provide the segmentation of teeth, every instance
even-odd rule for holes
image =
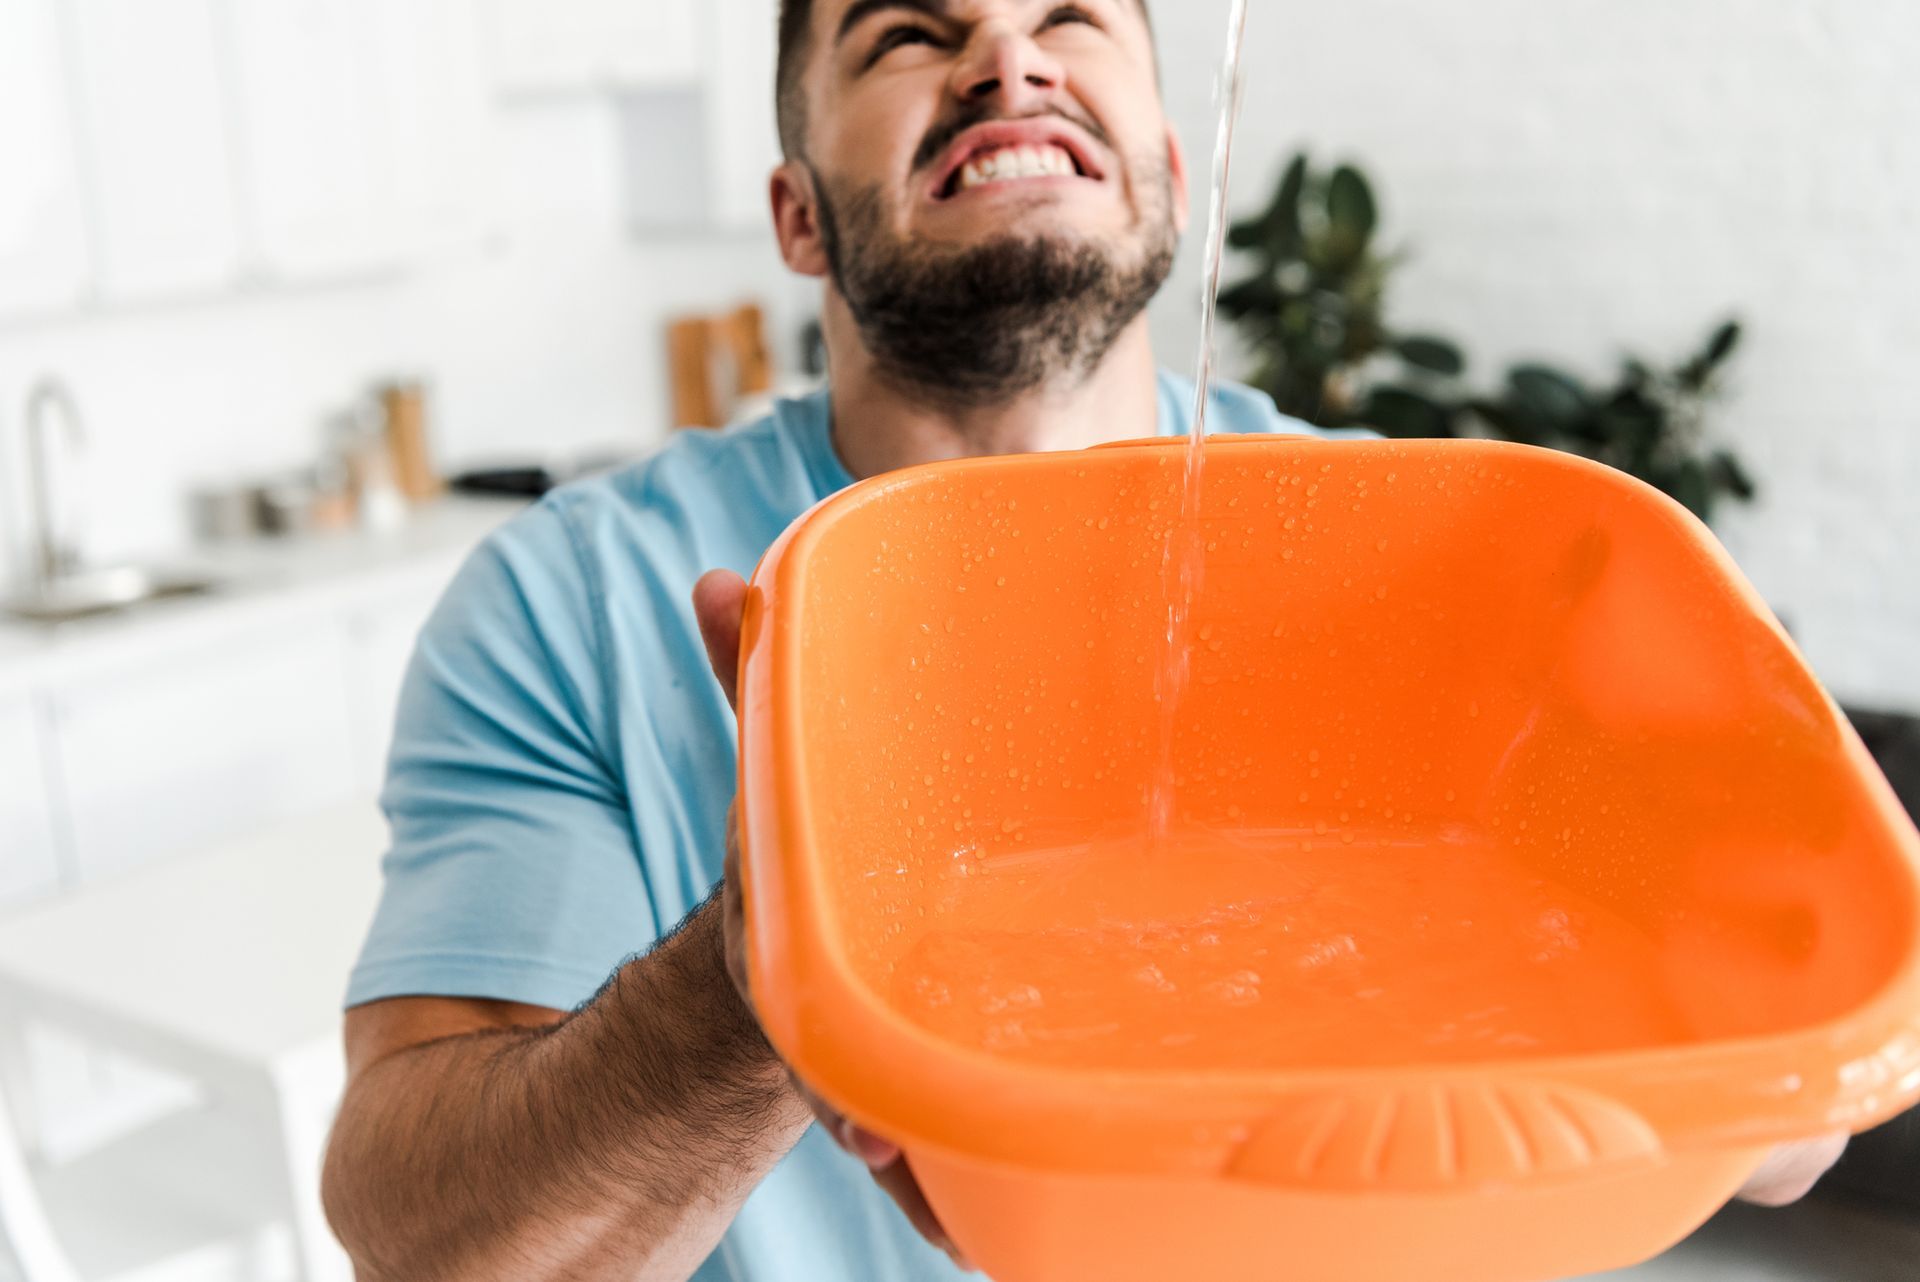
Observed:
[[[1039,147],[1009,147],[971,160],[961,169],[959,190],[964,191],[989,183],[1041,177],[1074,176],[1076,170],[1070,155],[1062,147],[1048,145]]]

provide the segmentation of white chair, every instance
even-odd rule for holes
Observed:
[[[373,910],[387,828],[369,801],[196,855],[144,868],[0,921],[0,1062],[12,1070],[0,1076],[0,1263],[9,1239],[28,1282],[342,1282],[352,1273],[324,1222],[318,1186],[325,1139],[344,1079],[339,1012],[346,976]],[[20,1048],[29,1023],[55,1028],[192,1081],[195,1101],[65,1162],[50,1160],[37,1142]]]

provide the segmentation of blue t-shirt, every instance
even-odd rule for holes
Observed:
[[[568,1010],[584,1004],[622,961],[643,950],[699,905],[721,876],[726,816],[735,786],[736,725],[706,658],[689,599],[696,578],[715,567],[749,574],[774,538],[813,505],[853,482],[832,446],[825,393],[782,402],[765,419],[721,433],[684,433],[644,464],[559,489],[486,540],[458,574],[421,635],[402,693],[383,803],[394,830],[382,901],[347,993],[348,1006],[405,994],[489,998]],[[814,1127],[753,1195],[695,1282],[915,1282],[964,1276],[920,1238],[858,1165]],[[1280,416],[1265,395],[1229,385],[1214,390],[1208,429],[1236,433],[1313,430]],[[1192,421],[1193,383],[1161,374],[1159,433],[1185,435]]]

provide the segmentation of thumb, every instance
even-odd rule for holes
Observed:
[[[713,570],[702,576],[694,586],[692,597],[694,611],[710,663],[730,705],[737,709],[737,684],[741,625],[748,586],[740,575],[729,570]]]

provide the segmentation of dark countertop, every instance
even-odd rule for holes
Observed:
[[[1643,1266],[1590,1278],[1586,1282],[1913,1282],[1920,1277],[1920,1218],[1894,1214],[1873,1206],[1832,1195],[1824,1190],[1800,1204],[1777,1210],[1734,1204],[1676,1249]]]
[[[1833,1192],[1901,1209],[1920,1222],[1920,1112],[1912,1112],[1858,1139],[1823,1186]],[[1848,715],[1870,752],[1874,755],[1910,815],[1920,816],[1920,718],[1848,709]],[[1920,1279],[1920,1259],[1915,1260],[1910,1278]]]

